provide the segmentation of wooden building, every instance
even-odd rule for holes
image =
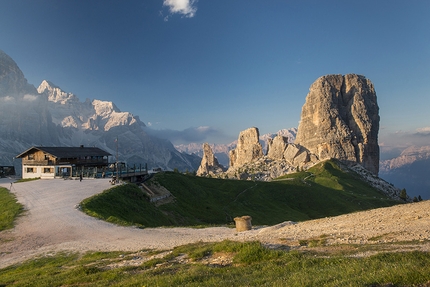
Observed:
[[[22,178],[46,178],[69,177],[79,177],[80,175],[90,177],[95,177],[106,169],[108,165],[108,157],[112,155],[100,148],[92,147],[86,147],[82,146],[78,147],[52,147],[34,146],[15,157],[22,159]]]

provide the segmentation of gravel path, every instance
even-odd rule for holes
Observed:
[[[121,227],[87,216],[76,208],[77,204],[84,199],[111,187],[107,179],[62,180],[40,180],[13,184],[12,191],[17,197],[18,201],[23,204],[26,210],[25,214],[19,218],[14,229],[0,232],[0,268],[40,255],[63,251],[79,252],[94,251],[136,251],[146,249],[170,249],[176,246],[199,241],[220,241],[225,239],[238,240],[260,240],[266,243],[279,243],[298,245],[299,240],[319,237],[323,234],[329,244],[346,243],[370,243],[421,240],[425,250],[429,250],[428,240],[430,240],[430,201],[385,208],[299,223],[286,222],[278,225],[237,233],[235,229],[219,227],[201,229],[183,228],[150,228],[140,229],[129,227]],[[0,185],[9,189],[11,184],[5,180],[1,180]]]

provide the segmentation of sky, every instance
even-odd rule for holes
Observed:
[[[74,94],[83,102],[86,98],[113,101],[121,111],[127,111],[139,116],[146,125],[164,135],[176,144],[194,142],[228,143],[236,139],[240,131],[255,126],[264,134],[298,126],[301,110],[310,86],[318,77],[329,74],[345,74],[352,73],[364,75],[374,83],[381,116],[379,138],[380,147],[387,152],[406,145],[430,143],[430,0],[317,1],[257,0],[126,0],[0,0],[0,48],[15,60],[30,84],[37,86],[45,79]]]

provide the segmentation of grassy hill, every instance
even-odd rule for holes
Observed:
[[[91,198],[84,200],[81,205],[84,211],[93,216],[115,223],[126,225],[137,225],[150,227],[161,226],[188,226],[233,224],[233,217],[248,215],[252,216],[252,225],[271,225],[286,221],[300,221],[348,213],[356,211],[388,206],[399,204],[359,179],[356,175],[342,171],[335,161],[326,161],[315,166],[307,171],[285,176],[276,181],[268,182],[258,182],[205,178],[171,172],[159,173],[151,179],[148,185],[161,185],[168,189],[175,199],[158,207],[149,202],[145,194],[135,185],[131,184],[115,187]]]

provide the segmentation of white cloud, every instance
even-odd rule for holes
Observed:
[[[430,132],[430,127],[424,127],[422,128],[418,128],[417,131],[418,134],[429,134]]]
[[[23,99],[24,101],[28,101],[30,102],[35,101],[38,97],[35,95],[25,94],[27,95],[24,95]]]
[[[194,4],[198,1],[196,0],[164,0],[163,5],[163,6],[167,6],[169,8],[169,12],[172,14],[178,13],[183,15],[188,18],[194,17],[195,13],[196,13],[197,9]],[[167,18],[164,19],[167,20]]]
[[[0,100],[3,102],[13,102],[15,99],[13,97],[9,96],[7,96],[0,98]]]

